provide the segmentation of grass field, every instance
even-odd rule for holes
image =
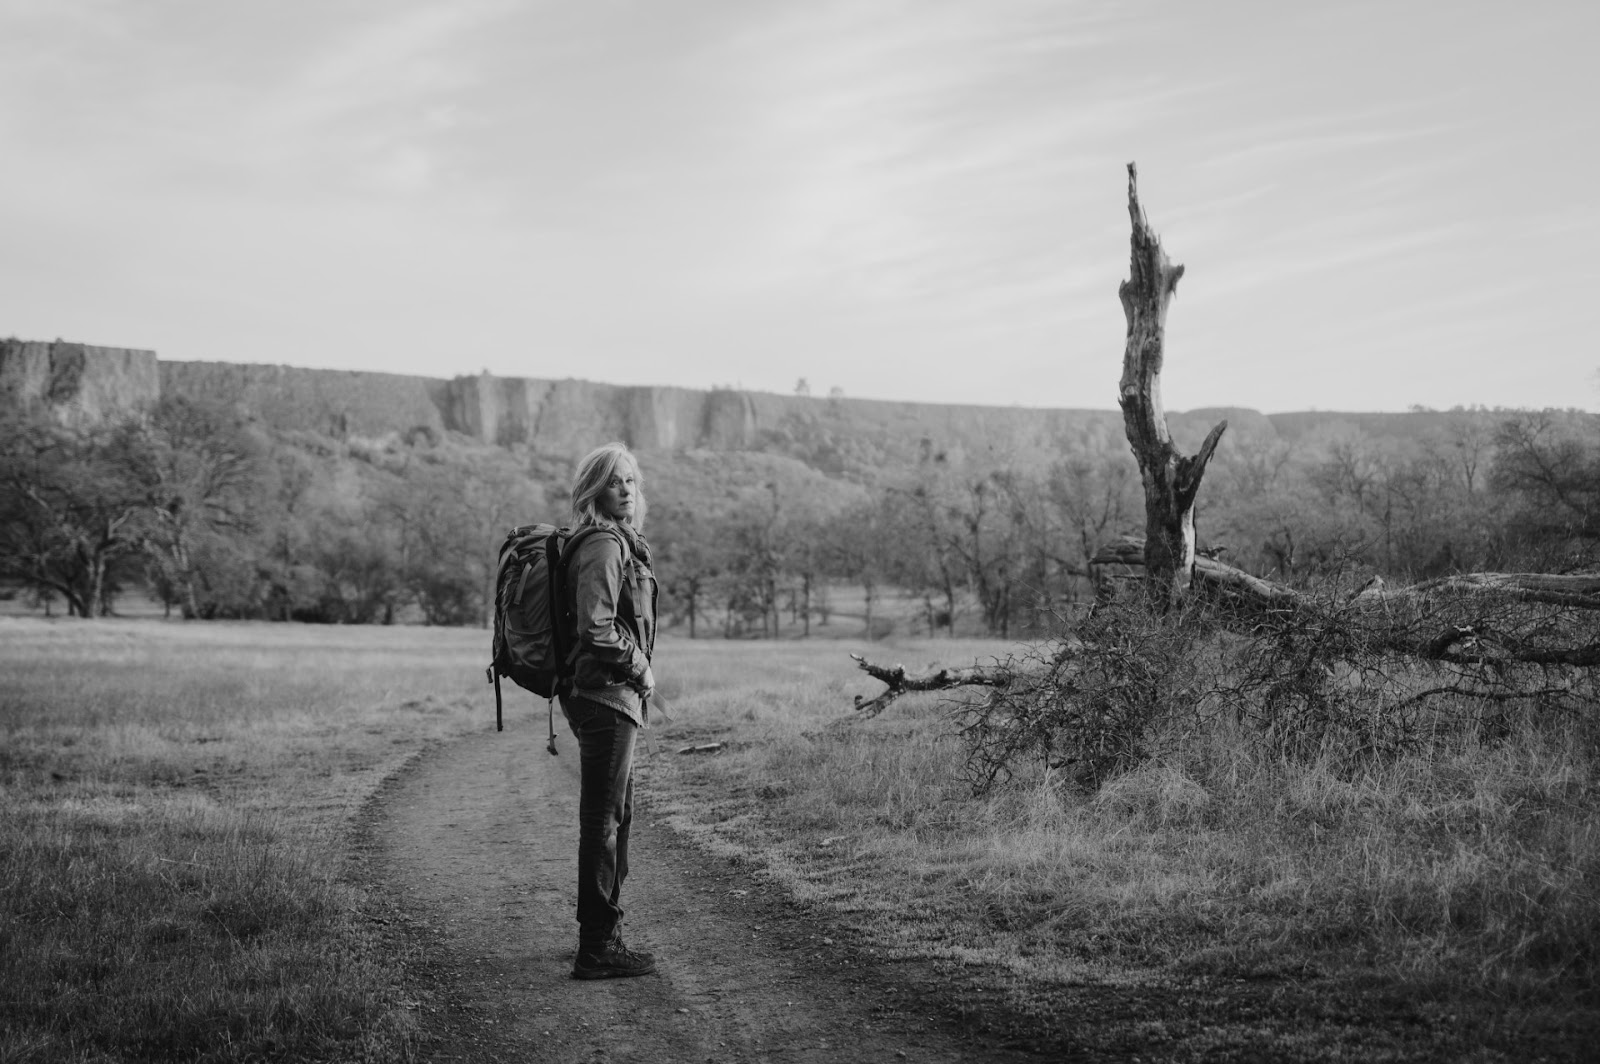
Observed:
[[[483,633],[460,631],[0,618],[0,1058],[9,1061],[238,1060],[335,1054],[343,1058],[401,1059],[408,1050],[411,1020],[397,994],[395,959],[383,956],[354,910],[358,900],[344,875],[350,818],[383,777],[428,742],[484,725],[493,713],[482,677]]]
[[[857,649],[880,661],[963,663],[1006,651],[1004,643],[964,640],[779,643],[664,640],[657,660],[671,719],[658,721],[642,759],[643,790],[657,813],[711,848],[755,863],[805,901],[842,915],[880,955],[933,957],[1004,973],[1019,1005],[1047,1009],[1063,986],[1170,986],[1197,980],[1313,982],[1334,992],[1399,994],[1469,1043],[1566,1047],[1595,1034],[1600,857],[1594,753],[1560,725],[1531,722],[1490,744],[1464,740],[1442,757],[1377,763],[1360,771],[1267,759],[1224,728],[1193,736],[1181,750],[1083,794],[1034,766],[1008,787],[976,800],[958,777],[963,753],[938,699],[905,697],[875,721],[853,721],[850,695],[876,691],[846,656]],[[23,1061],[338,1059],[405,1059],[414,1025],[399,989],[399,967],[359,916],[360,888],[347,876],[350,820],[385,776],[429,743],[493,725],[480,630],[0,619],[0,1059]],[[679,756],[678,748],[709,739],[726,744],[718,754]]]

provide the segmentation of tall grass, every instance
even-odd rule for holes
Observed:
[[[1593,993],[1600,970],[1600,805],[1592,733],[1578,721],[1526,715],[1490,736],[1470,727],[1401,755],[1355,763],[1336,753],[1290,757],[1226,715],[1156,736],[1147,759],[1110,776],[1097,789],[1074,786],[1041,757],[1021,762],[1009,782],[974,797],[950,706],[931,696],[903,698],[876,720],[851,722],[849,691],[873,688],[842,659],[823,669],[805,650],[693,647],[691,659],[662,667],[692,673],[713,690],[683,698],[678,726],[687,735],[727,739],[729,752],[709,758],[661,758],[657,772],[672,821],[719,847],[759,860],[800,895],[854,915],[879,948],[995,965],[1046,979],[1247,977],[1305,971],[1460,993],[1529,999],[1552,991]],[[938,641],[873,648],[874,659],[958,664],[1004,651],[995,644]]]
[[[384,957],[357,914],[361,889],[345,876],[349,818],[382,777],[427,742],[485,724],[481,633],[410,629],[313,629],[296,626],[0,620],[0,1058],[21,1061],[343,1059],[404,1059],[413,1023],[398,997],[394,959]]]

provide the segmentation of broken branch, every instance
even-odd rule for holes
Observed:
[[[854,706],[868,718],[878,715],[901,695],[909,692],[943,690],[964,686],[1007,687],[1015,678],[1015,672],[1005,667],[981,668],[976,666],[965,668],[945,668],[919,676],[908,675],[903,665],[898,664],[888,667],[873,664],[860,655],[851,653],[858,667],[886,685],[886,689],[874,698],[866,699],[859,695],[855,696]]]

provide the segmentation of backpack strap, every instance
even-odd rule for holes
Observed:
[[[606,525],[587,525],[573,531],[557,554],[554,535],[547,549],[550,553],[549,586],[552,599],[552,616],[561,618],[562,623],[552,626],[557,657],[563,670],[569,668],[578,649],[577,640],[569,640],[566,623],[570,616],[567,588],[567,573],[580,545],[595,534],[606,534],[616,539],[622,551],[626,565],[631,551],[621,533]]]
[[[572,615],[567,588],[567,574],[572,559],[581,543],[600,528],[596,526],[586,526],[571,532],[563,545],[557,542],[558,537],[552,536],[547,546],[547,554],[551,616],[558,620],[553,625],[553,642],[560,675],[558,690],[566,689],[569,682],[567,674],[575,649],[575,640],[571,639],[568,628]]]
[[[512,531],[503,545],[498,557],[496,586],[498,587],[502,577],[509,564],[515,564],[525,547],[527,530],[519,528]],[[512,604],[520,604],[524,593],[529,575],[529,570],[524,560],[521,578],[515,595]]]
[[[621,547],[625,566],[631,562],[631,551],[622,534],[615,529],[602,525],[588,525],[574,531],[562,549],[556,566],[552,566],[551,572],[554,576],[558,566],[562,573],[561,582],[565,583],[565,570],[570,564],[580,544],[595,534],[604,533],[613,537]]]

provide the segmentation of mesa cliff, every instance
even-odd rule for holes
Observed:
[[[553,380],[481,375],[445,379],[372,372],[309,369],[280,365],[162,361],[152,351],[8,340],[0,341],[0,406],[40,408],[62,423],[79,427],[134,414],[168,395],[221,404],[274,428],[315,432],[341,438],[375,438],[418,430],[455,433],[486,444],[572,454],[614,438],[642,451],[715,450],[782,450],[822,470],[843,469],[866,454],[915,460],[922,452],[1040,454],[1064,448],[1118,446],[1123,431],[1119,411],[926,404],[668,387],[615,385],[575,379]],[[1174,435],[1198,439],[1220,415],[1228,417],[1232,436],[1276,435],[1270,420],[1253,410],[1172,413]]]
[[[133,414],[158,400],[160,388],[157,354],[150,350],[103,347],[61,341],[41,342],[0,339],[0,408],[44,407],[61,424],[75,428],[86,428]]]

